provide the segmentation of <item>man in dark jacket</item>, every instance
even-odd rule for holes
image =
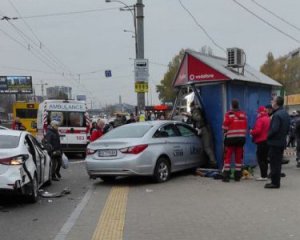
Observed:
[[[60,170],[62,163],[62,153],[60,141],[60,136],[58,132],[58,127],[59,123],[57,121],[53,120],[48,127],[47,132],[45,137],[48,144],[50,144],[52,147],[52,152],[50,153],[52,161],[52,180],[56,181],[60,181],[59,180],[60,177],[61,179]]]
[[[271,183],[267,183],[264,188],[280,188],[281,169],[281,165],[283,157],[283,153],[286,146],[286,138],[289,131],[290,125],[290,118],[287,112],[283,108],[284,100],[281,96],[276,96],[272,101],[273,114],[268,134],[268,138],[267,142],[269,147],[269,155],[271,171]]]

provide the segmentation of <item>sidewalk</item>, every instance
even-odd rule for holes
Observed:
[[[258,182],[253,179],[227,183],[209,178],[201,177],[186,173],[182,174],[176,174],[169,182],[162,184],[154,184],[150,181],[138,178],[121,180],[112,185],[105,185],[95,180],[93,193],[87,205],[68,235],[66,239],[71,240],[91,239],[95,230],[111,188],[115,186],[129,186],[129,191],[126,212],[125,224],[122,238],[117,234],[111,234],[112,238],[104,240],[176,240],[252,240],[261,240],[270,239],[274,240],[291,239],[300,239],[300,234],[298,217],[300,213],[300,169],[296,168],[295,159],[290,157],[290,163],[283,166],[283,171],[287,176],[282,178],[281,189],[264,189],[265,182]],[[259,176],[257,167],[254,175]],[[115,231],[112,225],[111,230]]]

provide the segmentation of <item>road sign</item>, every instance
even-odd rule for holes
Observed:
[[[112,77],[112,73],[111,70],[105,70],[105,77]]]
[[[148,59],[135,59],[135,63],[134,61],[135,67],[135,81],[138,82],[148,82],[149,74],[149,66]]]
[[[135,92],[139,93],[143,93],[148,92],[148,82],[136,82],[135,85]]]

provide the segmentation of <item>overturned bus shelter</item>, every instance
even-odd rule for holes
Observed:
[[[176,101],[173,108],[179,111],[183,104],[188,108],[186,100],[186,96],[193,92],[197,102],[201,106],[206,118],[207,123],[209,124],[212,131],[215,155],[219,168],[223,165],[223,133],[222,126],[224,114],[231,108],[231,103],[232,99],[238,99],[240,104],[240,109],[246,112],[248,119],[248,128],[253,128],[257,114],[257,110],[260,105],[270,104],[271,97],[276,95],[281,86],[281,84],[272,79],[251,67],[243,61],[241,49],[229,49],[227,59],[203,54],[198,52],[190,51],[186,51],[173,83],[173,87],[177,88],[178,92]],[[244,155],[244,165],[251,166],[256,165],[256,148],[248,132],[245,146]]]

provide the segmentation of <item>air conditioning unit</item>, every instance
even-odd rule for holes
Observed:
[[[239,68],[244,67],[245,63],[245,54],[243,50],[238,48],[228,48],[227,51],[227,65],[228,67]]]

